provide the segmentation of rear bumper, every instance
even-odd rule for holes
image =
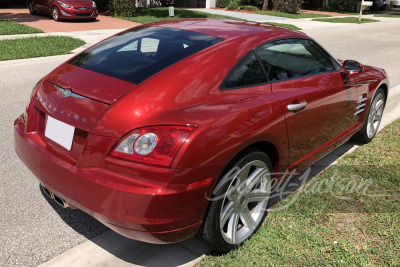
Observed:
[[[74,165],[64,160],[42,142],[38,142],[38,133],[25,133],[25,122],[21,115],[14,123],[14,143],[17,154],[26,165],[38,178],[44,186],[50,189],[53,193],[62,198],[69,204],[82,210],[91,215],[101,222],[122,235],[134,239],[152,243],[169,243],[181,241],[195,235],[199,229],[208,203],[206,196],[211,193],[211,186],[204,187],[188,191],[182,181],[195,179],[199,180],[210,177],[218,171],[218,166],[211,166],[189,169],[170,169],[156,170],[151,174],[155,177],[161,176],[165,183],[160,183],[160,179],[152,184],[143,182],[145,177],[139,175],[150,175],[149,172],[133,171],[139,176],[122,174],[117,171],[112,171],[103,167],[80,167],[79,163]]]

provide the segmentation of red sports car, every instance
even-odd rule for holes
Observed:
[[[388,94],[388,81],[384,69],[366,66],[354,61],[346,61],[342,64],[304,33],[270,25],[232,20],[188,19],[160,22],[139,26],[118,34],[88,49],[57,68],[37,83],[25,111],[15,122],[15,149],[21,159],[39,179],[45,192],[63,206],[81,209],[116,231],[130,238],[156,243],[176,242],[190,237],[198,233],[214,250],[227,251],[238,246],[253,235],[264,220],[274,179],[282,179],[281,173],[301,170],[350,138],[366,143],[373,139],[379,126]]]
[[[97,7],[94,1],[90,0],[28,0],[28,7],[30,14],[34,15],[35,14],[40,13],[53,16],[52,17],[55,21],[59,21],[63,19],[87,19],[94,20],[98,17],[98,12]]]

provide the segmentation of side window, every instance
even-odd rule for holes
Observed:
[[[249,86],[263,83],[267,82],[265,74],[259,62],[253,52],[251,52],[246,55],[236,64],[228,75],[225,79],[222,85],[222,89],[229,89],[238,87]]]
[[[284,40],[280,40],[268,43],[260,47],[255,51],[260,59],[270,81],[282,80],[317,74],[328,72],[334,70],[330,56],[320,47],[311,40],[305,39],[286,39]]]

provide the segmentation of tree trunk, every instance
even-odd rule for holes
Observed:
[[[272,9],[273,1],[271,0],[264,0],[262,8],[263,11],[267,11],[268,9]]]

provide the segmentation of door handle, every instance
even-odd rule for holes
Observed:
[[[287,109],[290,111],[295,112],[300,110],[301,109],[305,108],[307,104],[307,102],[303,101],[305,102],[303,102],[296,104],[291,104],[287,105]]]

